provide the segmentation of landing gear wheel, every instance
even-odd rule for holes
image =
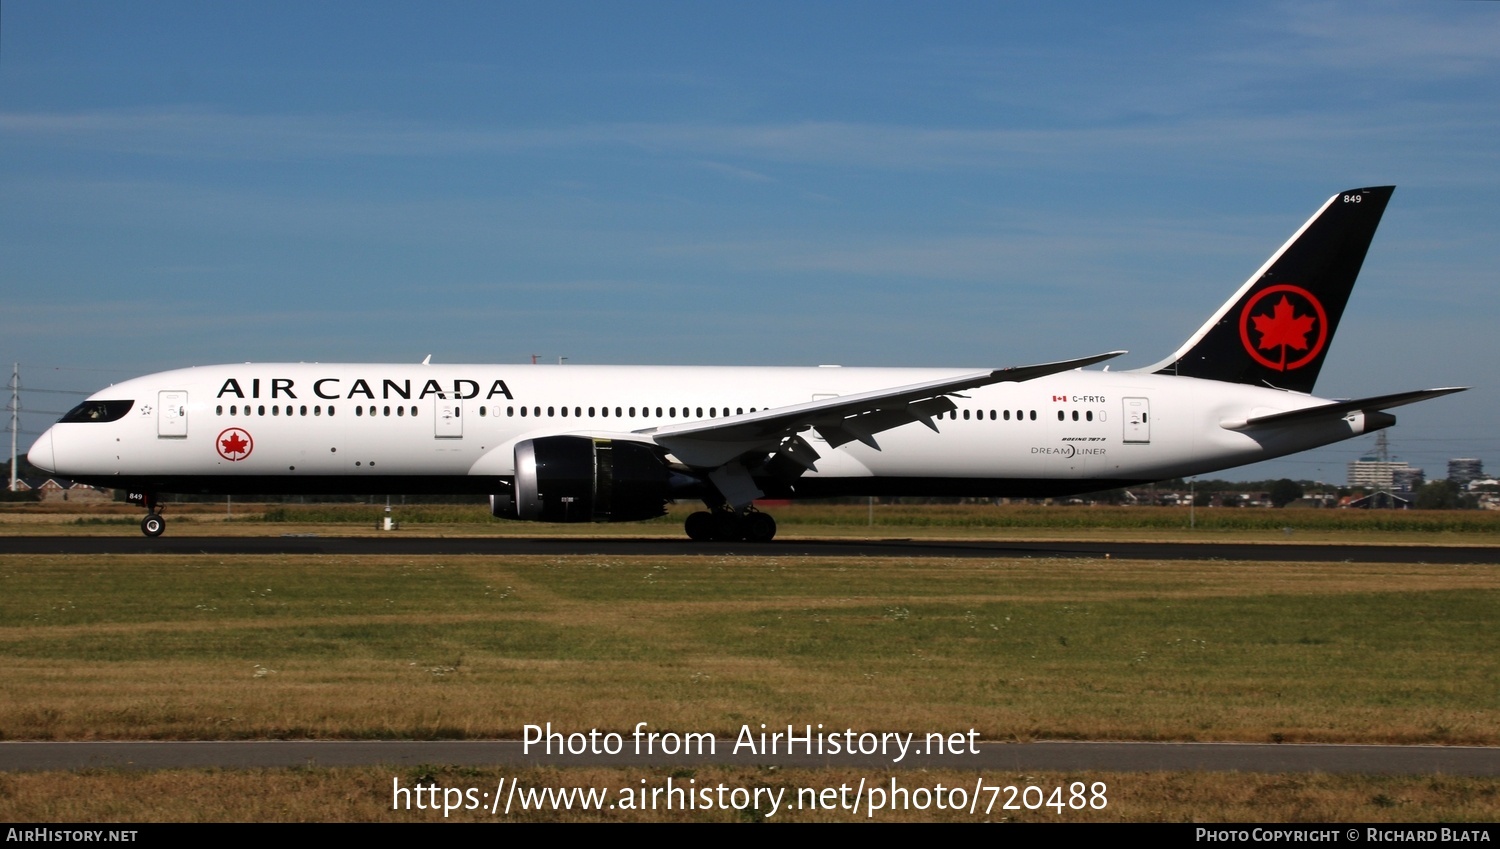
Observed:
[[[715,538],[714,533],[714,518],[712,514],[700,510],[689,515],[685,521],[685,530],[690,539],[697,541],[711,541]]]
[[[713,539],[717,541],[738,541],[744,539],[743,525],[738,515],[728,512],[720,512],[711,514],[713,534]]]
[[[141,524],[141,529],[143,534],[148,537],[156,537],[161,535],[165,528],[165,523],[163,518],[158,514],[154,513],[150,513],[143,520]]]
[[[768,514],[757,512],[751,512],[744,516],[741,523],[745,540],[751,542],[770,542],[774,537],[777,529],[775,519]]]

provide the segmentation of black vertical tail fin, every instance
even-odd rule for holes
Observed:
[[[1394,187],[1390,186],[1349,190],[1331,197],[1222,307],[1168,359],[1140,371],[1282,388],[1306,393],[1311,392],[1372,239]]]

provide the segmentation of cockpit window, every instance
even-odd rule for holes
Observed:
[[[80,404],[68,412],[60,419],[60,423],[96,423],[116,421],[124,417],[135,403],[131,400],[89,400]]]

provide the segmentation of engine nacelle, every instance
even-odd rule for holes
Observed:
[[[552,436],[518,442],[514,448],[515,476],[511,495],[491,496],[492,514],[499,518],[549,522],[608,522],[645,520],[665,514],[670,492],[671,473],[656,448],[640,442],[581,436]]]

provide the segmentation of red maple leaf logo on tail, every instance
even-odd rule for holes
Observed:
[[[1261,365],[1280,371],[1294,370],[1312,362],[1322,350],[1327,340],[1328,331],[1327,318],[1322,304],[1308,291],[1295,285],[1281,284],[1266,288],[1251,298],[1242,311],[1240,319],[1240,335],[1246,350]],[[1276,294],[1280,295],[1269,313],[1253,314],[1260,302]],[[1251,340],[1251,324],[1255,333],[1259,335],[1258,344]],[[1280,352],[1273,359],[1261,351]],[[1293,352],[1305,352],[1295,358]]]
[[[1252,317],[1257,332],[1261,334],[1258,347],[1263,350],[1269,350],[1280,347],[1282,368],[1284,371],[1287,358],[1287,349],[1303,351],[1308,348],[1307,335],[1313,328],[1314,320],[1312,316],[1298,316],[1285,294],[1275,306],[1271,315],[1257,315]]]

